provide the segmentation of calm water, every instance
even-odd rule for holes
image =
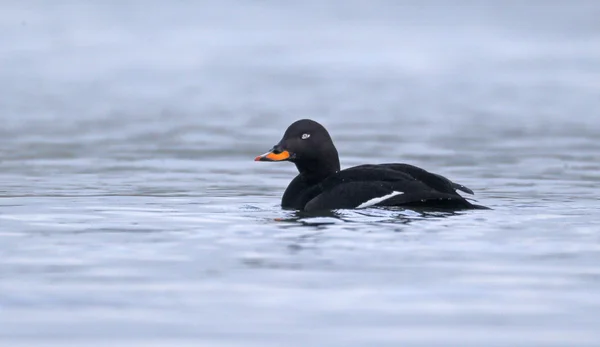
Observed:
[[[600,5],[595,2],[547,2],[543,5],[430,2],[361,1],[299,2],[294,5],[273,1],[238,2],[46,1],[3,2],[0,13],[0,345],[79,345],[110,342],[114,345],[275,346],[600,346],[600,59]],[[407,162],[444,175],[475,190],[478,202],[494,209],[448,214],[376,209],[337,212],[329,216],[305,216],[279,209],[280,196],[296,171],[290,163],[253,163],[253,158],[276,143],[292,120],[309,117],[322,122],[331,131],[345,167],[363,163]]]

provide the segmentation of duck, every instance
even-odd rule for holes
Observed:
[[[459,191],[473,195],[473,191],[463,185],[454,182],[442,176],[412,165],[401,163],[367,164],[341,169],[338,152],[329,133],[322,124],[310,119],[302,119],[296,121],[288,127],[280,141],[267,152],[256,157],[254,161],[269,162],[280,162],[285,161],[294,163],[299,173],[289,184],[282,196],[281,205],[283,209],[307,212],[327,211],[345,209],[360,209],[368,207],[413,207],[451,209],[487,209],[486,207],[473,204],[457,192]]]

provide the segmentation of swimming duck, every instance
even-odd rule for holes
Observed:
[[[453,182],[442,176],[408,164],[394,163],[361,165],[341,170],[338,152],[327,130],[318,122],[308,119],[302,119],[291,124],[285,132],[282,139],[268,152],[256,157],[254,161],[288,161],[295,164],[299,173],[288,186],[283,195],[281,203],[282,208],[310,212],[324,210],[365,208],[371,206],[401,206],[426,207],[450,209],[477,209],[486,207],[473,204],[458,194],[457,190],[473,195],[473,190]]]

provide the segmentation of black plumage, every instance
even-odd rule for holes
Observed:
[[[305,119],[297,121],[289,126],[280,142],[269,152],[257,157],[256,161],[290,161],[296,164],[299,173],[288,186],[282,198],[282,207],[310,212],[319,210],[350,209],[371,206],[413,206],[452,209],[464,209],[485,208],[473,204],[457,193],[457,190],[473,195],[473,190],[453,182],[442,176],[411,165],[394,163],[373,165],[362,165],[340,170],[338,153],[329,134],[325,128],[315,121]]]

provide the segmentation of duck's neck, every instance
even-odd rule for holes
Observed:
[[[318,184],[330,176],[340,171],[340,164],[338,156],[336,151],[335,156],[333,155],[312,160],[300,161],[295,162],[297,168],[306,183],[311,184]]]

